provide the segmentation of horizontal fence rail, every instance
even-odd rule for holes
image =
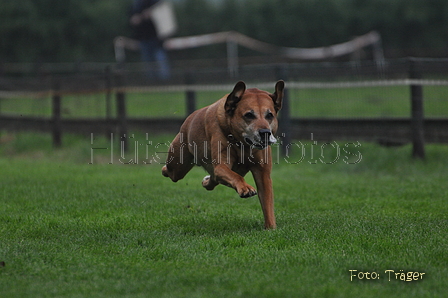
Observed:
[[[315,140],[321,141],[344,140],[370,141],[392,146],[411,143],[412,132],[410,118],[378,118],[344,119],[312,118],[303,119],[293,118],[291,122],[291,129],[292,139],[309,140],[312,133]],[[117,132],[120,122],[116,119],[60,119],[60,129],[65,133],[101,134],[112,132]],[[184,120],[177,118],[160,118],[156,119],[146,118],[130,118],[126,120],[128,131],[139,131],[155,135],[160,134],[176,134]],[[54,121],[50,118],[3,116],[0,119],[0,127],[8,131],[30,131],[49,132],[53,131]],[[430,143],[448,143],[448,119],[442,118],[424,119],[425,135],[425,142]],[[282,136],[282,127],[277,135]]]
[[[180,85],[154,86],[131,86],[115,87],[108,89],[69,91],[50,90],[34,92],[32,91],[4,91],[0,90],[0,98],[41,98],[54,96],[55,94],[62,95],[102,94],[108,91],[116,92],[145,93],[170,92],[183,92],[192,91],[196,92],[213,91],[221,91],[228,92],[233,89],[234,84],[182,84]],[[287,89],[327,89],[350,88],[377,87],[408,86],[416,85],[421,86],[448,86],[448,80],[422,79],[399,79],[395,80],[380,80],[358,81],[324,82],[301,82],[287,81]],[[273,88],[273,82],[267,82],[263,83],[252,83],[251,87],[268,90]]]
[[[286,80],[284,104],[280,116],[280,125],[279,134],[284,144],[289,144],[295,139],[309,139],[312,134],[315,140],[328,141],[340,139],[373,141],[390,146],[413,143],[413,156],[421,158],[425,156],[424,143],[448,143],[448,118],[425,118],[423,111],[423,86],[448,86],[448,79],[434,79],[422,78],[422,69],[429,70],[428,66],[422,68],[418,59],[409,59],[407,68],[403,62],[396,64],[399,71],[398,77],[403,76],[403,70],[407,78],[394,78],[393,72],[389,79],[373,79],[367,71],[366,79],[346,79],[334,77],[332,81],[306,80],[293,75],[296,70],[284,65],[268,68],[276,72],[275,77]],[[219,91],[230,92],[234,86],[224,79],[220,84],[198,81],[190,71],[184,83],[172,82],[160,85],[134,84],[135,75],[121,71],[115,72],[108,69],[103,74],[85,76],[76,73],[76,78],[52,76],[40,78],[31,90],[19,87],[27,84],[19,79],[11,79],[18,88],[2,89],[0,80],[0,129],[8,131],[30,130],[52,132],[55,147],[62,145],[62,132],[115,134],[122,135],[135,130],[151,133],[177,133],[182,122],[182,117],[155,119],[138,119],[127,116],[126,93],[152,93],[175,92],[185,93],[186,116],[196,109],[196,92]],[[373,118],[332,119],[326,118],[291,118],[290,104],[291,100],[289,95],[291,90],[383,87],[408,86],[410,91],[410,109],[408,118],[389,118],[385,117]],[[65,96],[72,95],[82,96],[89,94],[106,94],[107,114],[105,118],[93,119],[73,119],[63,117],[61,106]],[[52,98],[51,117],[16,116],[1,114],[1,99],[13,99],[30,98]],[[273,92],[274,80],[260,80],[247,83],[251,86]],[[444,59],[443,63],[432,62],[439,78],[446,74],[440,64],[447,63]],[[331,75],[338,72],[338,68],[328,69],[319,65],[317,69],[324,69],[327,74]],[[115,115],[111,115],[113,101],[115,105]],[[307,66],[298,68],[311,73]],[[300,100],[300,91],[298,96],[294,100]],[[39,88],[39,81],[43,87]],[[7,78],[3,83],[8,82]]]

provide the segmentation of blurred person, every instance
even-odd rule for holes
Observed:
[[[163,40],[159,38],[156,28],[151,15],[151,11],[160,0],[134,0],[131,11],[130,24],[133,31],[133,37],[139,41],[141,49],[141,55],[142,61],[153,64],[154,63],[158,69],[155,71],[151,69],[152,65],[148,71],[148,76],[152,79],[154,78],[162,80],[166,80],[170,78],[170,67],[167,54],[163,46]]]

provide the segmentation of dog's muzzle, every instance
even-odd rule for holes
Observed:
[[[259,133],[252,138],[254,139],[247,137],[245,137],[245,141],[248,145],[252,146],[257,149],[264,149],[270,145],[274,144],[277,140],[273,135],[270,129],[262,129],[257,132]]]

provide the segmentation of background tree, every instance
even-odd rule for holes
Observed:
[[[263,0],[176,0],[174,3],[179,25],[178,36],[185,36],[231,30],[235,30],[260,40],[281,46],[300,47],[312,47],[325,46],[345,41],[373,30],[380,32],[387,57],[393,57],[410,55],[448,57],[448,1],[444,0],[300,0],[285,0],[281,1]],[[129,35],[128,13],[132,0],[27,0],[15,1],[1,0],[0,19],[0,62],[35,62],[114,61],[112,39],[119,35]],[[174,58],[188,58],[213,57],[224,55],[225,47],[216,47],[173,53]]]
[[[47,62],[87,60],[102,61],[109,61],[113,55],[112,38],[121,33],[125,33],[127,29],[126,16],[128,8],[125,1],[119,0],[69,0],[65,1],[51,0],[33,0],[11,1],[3,0],[0,12],[0,60],[4,62],[18,62],[43,61]]]

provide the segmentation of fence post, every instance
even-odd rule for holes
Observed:
[[[61,117],[61,101],[60,86],[60,82],[55,80],[53,88],[52,105],[52,133],[53,147],[58,148],[62,146],[62,140]]]
[[[110,66],[106,66],[105,71],[105,78],[106,98],[106,119],[109,120],[110,120],[111,116],[111,97],[112,83],[112,79],[111,74],[112,74]]]
[[[187,88],[186,95],[186,110],[187,116],[194,112],[196,109],[196,92],[193,90],[188,90]],[[194,83],[194,79],[192,73],[188,72],[185,79],[187,85],[193,85]]]
[[[412,141],[413,145],[412,156],[413,158],[417,158],[424,159],[425,157],[424,125],[423,97],[423,89],[421,85],[411,84],[410,88],[411,96],[411,121]],[[420,79],[422,78],[421,74],[417,68],[417,61],[414,57],[409,59],[410,67],[410,74],[409,72],[410,79]]]
[[[124,79],[122,74],[118,74],[116,79],[117,79],[117,87],[116,97],[117,111],[118,131],[119,137],[123,145],[123,150],[127,152],[128,151],[127,130],[126,107],[125,96],[124,83],[123,81]]]
[[[282,132],[281,152],[284,157],[287,153],[291,154],[290,150],[291,150],[291,146],[288,146],[292,143],[291,134],[291,121],[290,108],[289,95],[289,91],[286,84],[284,91],[282,103],[282,107],[280,113],[281,117],[279,119],[279,126]],[[279,70],[278,74],[279,80],[281,79],[287,82],[288,76],[286,65],[282,65]]]

